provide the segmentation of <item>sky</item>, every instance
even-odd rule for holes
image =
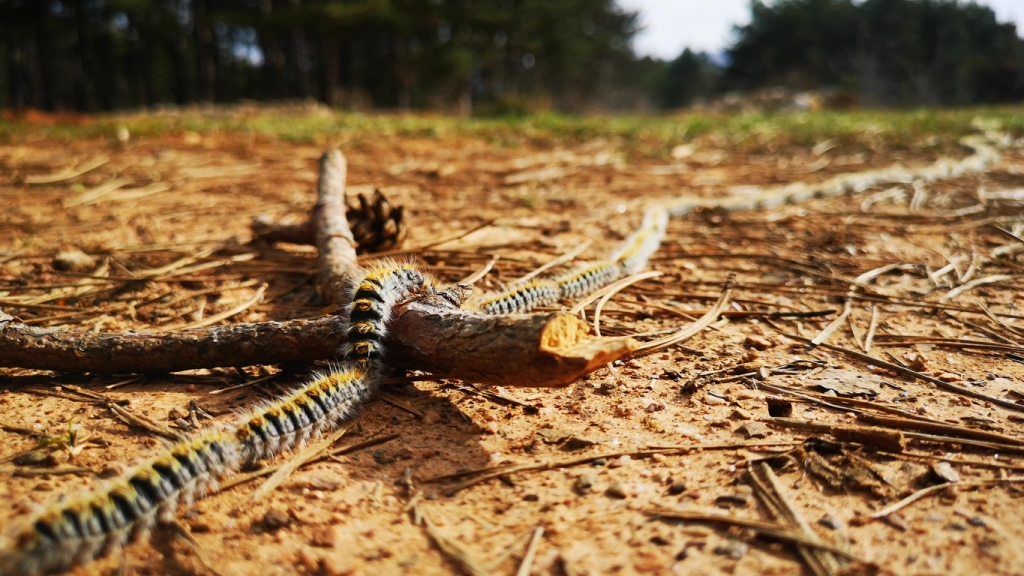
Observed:
[[[626,9],[639,11],[644,29],[634,40],[634,48],[640,56],[650,55],[668,60],[676,58],[686,46],[697,51],[717,53],[728,46],[732,38],[732,26],[747,24],[750,0],[617,0],[618,5]],[[1013,21],[1017,24],[1018,34],[1024,34],[1024,0],[983,0],[976,3],[992,7],[1000,21]]]

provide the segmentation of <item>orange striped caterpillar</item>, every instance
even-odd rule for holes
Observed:
[[[180,502],[191,505],[193,500],[216,488],[217,481],[237,469],[239,460],[238,445],[232,433],[218,430],[180,442],[104,487],[77,499],[54,506],[31,519],[13,537],[13,546],[0,549],[0,574],[7,576],[26,576],[61,571],[117,550],[130,539],[145,539],[155,521],[170,521]]]

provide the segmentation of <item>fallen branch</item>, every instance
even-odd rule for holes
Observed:
[[[116,373],[154,373],[223,366],[241,366],[289,362],[305,362],[332,357],[345,341],[342,321],[334,317],[306,320],[241,324],[186,330],[170,333],[148,332],[131,332],[116,334],[99,334],[32,327],[18,322],[11,316],[0,312],[0,367],[12,367],[69,372]]]
[[[409,304],[398,312],[390,327],[387,362],[392,365],[476,383],[529,386],[555,386],[569,384],[585,374],[633,352],[638,344],[629,338],[590,338],[588,324],[568,314],[490,316],[461,311],[444,298],[430,298]],[[345,343],[342,322],[334,317],[302,321],[257,323],[169,333],[81,334],[31,328],[0,312],[0,366],[75,372],[118,373],[179,371],[188,369],[308,361],[334,357]],[[314,229],[319,255],[316,285],[324,303],[345,306],[347,288],[357,269],[355,242],[346,217],[345,189],[346,163],[340,152],[331,150],[321,158],[318,200],[310,220]]]
[[[539,387],[566,385],[609,362],[628,356],[638,346],[634,340],[627,338],[589,338],[589,325],[574,316],[563,314],[496,316],[471,313],[431,302],[414,302],[398,312],[386,344],[388,352],[387,362],[393,366],[427,371],[439,377],[488,384]]]
[[[318,185],[318,200],[311,217],[314,228],[318,255],[317,289],[323,300],[330,304],[345,305],[347,288],[357,269],[356,243],[346,218],[345,187],[347,174],[347,162],[339,150],[331,150],[322,156],[320,162],[320,175]]]
[[[401,311],[389,331],[388,362],[393,365],[477,383],[530,386],[555,386],[567,384],[608,362],[624,357],[635,349],[635,340],[616,338],[589,339],[587,324],[566,314],[491,316],[466,312],[434,302],[416,302]],[[241,366],[311,361],[334,357],[345,341],[341,319],[331,316],[318,319],[240,324],[167,333],[146,332],[114,334],[77,333],[27,326],[0,312],[0,366],[69,372],[115,373],[155,373],[222,366]]]

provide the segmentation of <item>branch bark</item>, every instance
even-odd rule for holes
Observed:
[[[330,150],[321,157],[318,190],[318,200],[311,218],[315,232],[316,244],[318,248],[318,272],[316,280],[318,291],[325,302],[342,306],[346,304],[348,284],[358,268],[355,242],[346,217],[345,188],[347,173],[347,162],[339,150]]]
[[[237,324],[173,332],[132,332],[117,334],[80,333],[26,326],[0,310],[0,367],[13,367],[70,372],[117,373],[151,373],[223,366],[242,366],[322,359],[333,357],[345,342],[342,319],[332,316],[309,320]]]
[[[446,309],[429,301],[411,303],[396,313],[386,345],[388,363],[394,366],[427,371],[437,376],[484,384],[536,387],[549,387],[566,385],[612,361],[628,356],[638,345],[630,338],[590,338],[588,325],[577,317],[567,314],[550,314],[497,316],[476,314],[456,309]]]

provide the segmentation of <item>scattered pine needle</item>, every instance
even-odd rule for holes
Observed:
[[[274,490],[296,470],[305,464],[319,457],[346,434],[352,425],[350,424],[336,431],[325,439],[305,447],[297,453],[282,466],[274,472],[272,476],[254,492],[247,504],[260,500]]]
[[[593,240],[587,240],[569,252],[552,260],[515,281],[518,285],[524,283],[555,267],[573,260],[593,244]]]

